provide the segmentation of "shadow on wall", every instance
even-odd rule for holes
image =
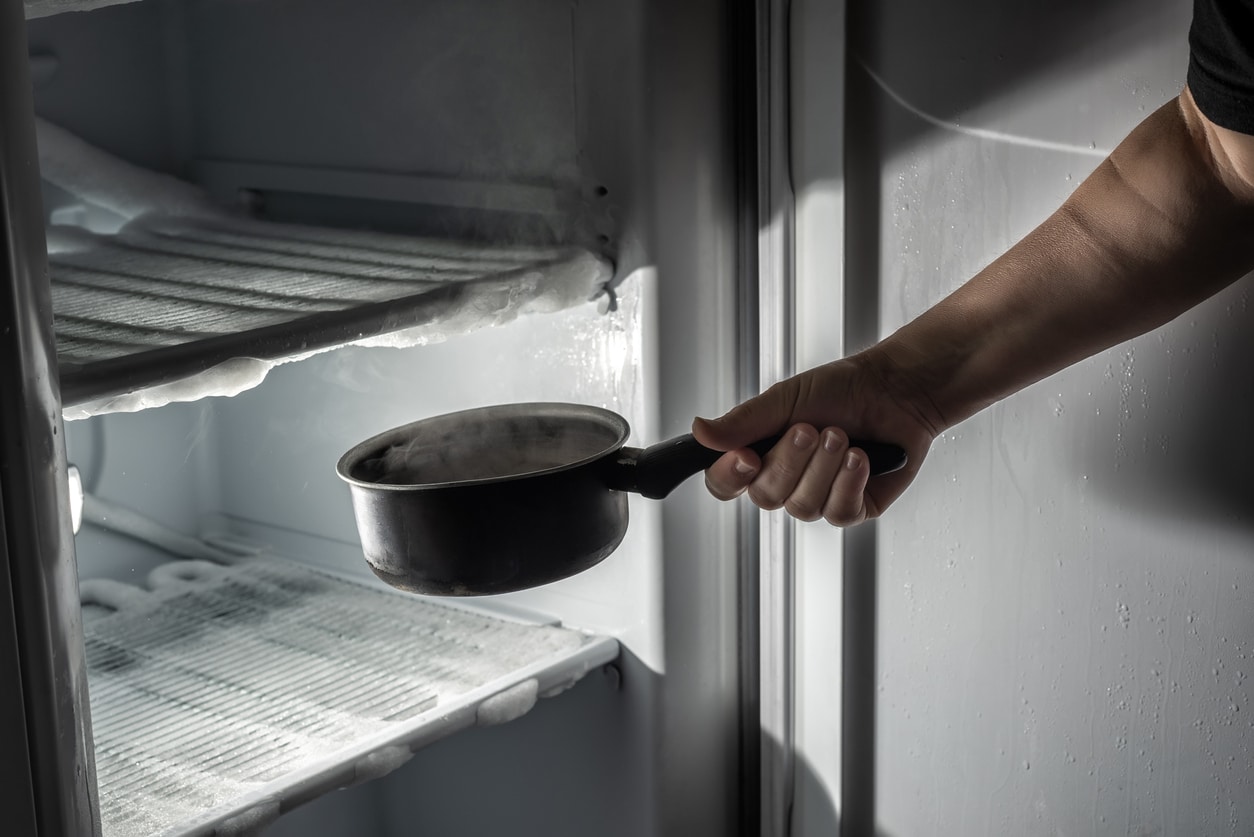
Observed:
[[[847,288],[846,311],[847,348],[852,351],[870,344],[878,337],[882,188],[881,175],[885,165],[899,150],[914,146],[920,138],[941,130],[928,119],[947,125],[985,103],[1015,94],[1034,80],[1063,70],[1093,74],[1108,56],[1162,42],[1162,33],[1178,31],[1181,46],[1187,38],[1190,0],[975,0],[935,3],[853,0],[848,4],[845,136],[846,203],[859,209],[847,217],[845,239]],[[904,104],[917,113],[909,118],[895,118]],[[1045,142],[1066,137],[1039,137]],[[1164,91],[1164,102],[1175,91]]]
[[[1249,364],[1254,352],[1254,311],[1249,308],[1254,282],[1253,274],[1157,332],[1111,353],[1122,360],[1106,372],[1112,385],[1102,394],[1102,406],[1089,435],[1095,442],[1084,465],[1094,487],[1109,503],[1157,518],[1188,520],[1254,533],[1254,483],[1249,475],[1254,456],[1254,383]]]
[[[811,766],[803,761],[798,761],[795,774],[797,807],[793,810],[791,834],[818,837],[871,837],[872,831],[853,828],[847,834],[842,831],[842,824],[834,803]],[[876,827],[873,837],[895,837],[888,832]],[[743,834],[751,834],[751,830],[745,830]]]
[[[872,829],[857,825],[850,826],[847,831],[842,831],[842,821],[830,793],[811,765],[803,759],[798,759],[795,764],[794,807],[788,832],[799,837],[873,837],[895,837],[890,833],[878,828]],[[745,827],[740,832],[745,837],[757,833],[757,829]],[[869,810],[868,806],[863,805],[859,807]]]
[[[1149,3],[1139,0],[962,0],[938,3],[909,3],[854,0],[849,3],[849,83],[870,83],[865,66],[876,72],[907,102],[926,102],[928,114],[946,122],[985,103],[1012,93],[1050,69],[1084,64],[1084,56],[1101,57],[1137,48],[1176,25],[1174,21],[1186,21],[1180,32],[1181,43],[1186,38],[1189,0],[1159,0]],[[884,158],[935,128],[920,119],[905,130],[893,132],[891,147],[879,147]],[[893,75],[892,68],[912,68],[913,72]]]

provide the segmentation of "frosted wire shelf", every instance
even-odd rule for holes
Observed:
[[[495,244],[277,223],[234,215],[213,204],[197,186],[122,161],[53,124],[37,118],[40,176],[67,194],[72,202],[53,212],[47,234],[52,303],[62,400],[69,418],[237,393],[259,383],[271,366],[329,348],[366,341],[391,345],[418,345],[508,321],[525,314],[551,312],[582,304],[602,294],[614,273],[609,261],[583,248]],[[92,224],[87,208],[103,211],[112,221]]]
[[[470,725],[505,722],[531,709],[537,697],[567,689],[591,670],[618,657],[617,641],[551,625],[514,622],[350,582],[280,559],[254,558],[229,567],[198,561],[177,561],[154,570],[147,589],[99,579],[83,582],[83,613],[101,820],[105,837],[231,834],[263,826],[286,810],[327,791],[379,776],[404,763],[418,747]]]
[[[52,227],[48,234],[52,300],[63,403],[68,407],[106,399],[210,372],[234,360],[275,361],[398,332],[409,332],[400,343],[421,343],[504,322],[526,313],[558,310],[591,300],[613,275],[608,261],[579,248],[500,246],[234,219],[225,215],[201,217],[145,215],[111,235],[96,235],[76,228]],[[212,381],[206,394],[218,394]]]

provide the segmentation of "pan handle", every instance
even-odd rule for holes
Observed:
[[[658,443],[645,449],[625,447],[616,452],[605,472],[604,479],[609,487],[616,490],[636,492],[650,499],[663,499],[689,477],[709,467],[724,453],[701,446],[690,433],[679,437]],[[865,452],[870,462],[872,476],[890,473],[906,465],[907,455],[902,448],[893,444],[855,439],[850,439],[850,447],[857,447]],[[776,435],[747,446],[763,457],[783,436]]]

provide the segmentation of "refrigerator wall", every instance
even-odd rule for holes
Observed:
[[[1254,516],[1244,472],[1254,455],[1248,432],[1254,405],[1247,365],[1251,350],[1248,278],[1154,333],[1123,344],[1025,390],[942,435],[918,481],[878,525],[878,549],[846,554],[846,561],[876,561],[874,630],[856,641],[875,644],[874,679],[844,684],[872,698],[874,747],[863,759],[877,834],[1247,833],[1254,818],[1254,721],[1250,718],[1254,640]],[[1186,66],[1190,3],[907,3],[851,4],[847,123],[849,282],[871,280],[881,334],[887,334],[948,293],[1047,216],[1137,122],[1181,90]]]

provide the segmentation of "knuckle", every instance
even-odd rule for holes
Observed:
[[[816,520],[822,515],[817,505],[805,499],[794,498],[790,498],[784,504],[784,508],[787,513],[798,520],[809,522]]]
[[[841,505],[829,505],[824,509],[823,518],[833,526],[846,527],[857,525],[865,519],[865,510],[860,504],[856,507]]]
[[[774,383],[765,390],[764,394],[774,401],[780,403],[785,403],[791,400],[793,396],[793,383],[790,379],[785,379]]]
[[[805,466],[805,462],[796,462],[787,457],[781,456],[773,458],[769,465],[769,469],[774,476],[784,482],[794,481],[801,473]]]
[[[747,492],[749,498],[754,504],[767,511],[779,509],[782,505],[781,500],[777,497],[773,496],[770,492],[757,486],[750,486]]]
[[[738,497],[745,492],[745,486],[741,483],[728,482],[724,479],[720,479],[716,474],[707,471],[705,476],[706,490],[713,494],[715,498],[724,501]]]
[[[853,525],[853,521],[845,518],[845,517],[830,512],[824,514],[824,520],[832,526],[837,527],[845,527]]]
[[[742,494],[745,490],[744,486],[730,486],[722,484],[712,479],[707,475],[705,482],[708,492],[716,498],[722,501],[728,501],[734,499]]]

